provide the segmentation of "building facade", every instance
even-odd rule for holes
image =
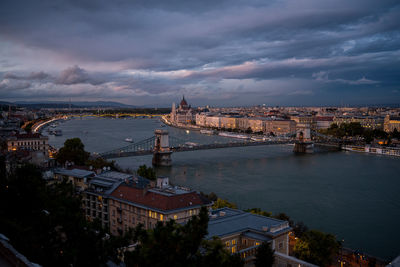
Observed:
[[[28,133],[30,134],[17,134],[13,136],[8,137],[7,140],[7,147],[8,151],[25,150],[34,151],[38,151],[43,152],[43,153],[47,158],[48,156],[49,145],[48,142],[48,137],[42,135],[38,133],[34,134]]]
[[[192,109],[183,96],[183,97],[177,109],[176,110],[175,103],[173,103],[171,112],[170,117],[170,119],[172,123],[181,124],[190,124],[195,121],[196,118]]]
[[[109,196],[110,224],[110,232],[114,235],[121,235],[126,232],[129,228],[135,228],[139,223],[143,224],[145,229],[150,229],[154,227],[158,221],[166,221],[172,219],[179,223],[183,223],[187,221],[194,215],[199,213],[202,206],[210,207],[212,203],[196,192],[183,188],[171,187],[168,183],[162,182],[162,187],[146,188],[138,188],[127,183],[123,183],[116,188]]]
[[[384,120],[384,131],[387,132],[393,132],[395,129],[400,132],[400,116],[393,116],[387,115]]]
[[[263,243],[269,243],[275,252],[275,262],[274,266],[288,266],[287,263],[294,263],[298,266],[313,266],[313,265],[299,260],[293,257],[289,256],[289,234],[292,229],[287,221],[283,221],[276,219],[245,212],[240,210],[225,208],[212,210],[210,216],[208,227],[208,232],[207,239],[211,239],[217,237],[222,241],[228,251],[233,254],[238,254],[244,261],[246,266],[253,266],[258,247]]]
[[[290,133],[292,133],[296,131],[296,122],[292,120],[276,119],[273,119],[269,120],[265,120],[264,123],[264,130],[263,128],[264,133],[268,134],[272,133],[275,135],[284,135]]]

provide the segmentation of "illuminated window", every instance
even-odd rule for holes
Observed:
[[[153,218],[157,218],[157,212],[154,212],[153,214]]]
[[[177,215],[174,215],[174,220],[177,220]]]
[[[257,246],[261,244],[258,242],[255,243],[256,247]]]
[[[160,214],[160,221],[163,221],[163,214]]]
[[[234,253],[236,252],[236,246],[234,246],[231,248],[231,252]]]
[[[190,216],[192,216],[192,210],[190,210],[189,213]]]
[[[229,241],[226,242],[226,247],[229,247],[230,245]]]
[[[149,211],[149,217],[152,217],[152,213],[153,212]]]

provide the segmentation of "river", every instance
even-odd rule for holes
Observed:
[[[288,145],[244,147],[176,153],[172,155],[173,166],[169,168],[157,168],[157,175],[168,176],[173,184],[180,185],[208,193],[213,191],[219,196],[237,204],[242,209],[256,207],[275,213],[284,212],[296,221],[302,221],[310,228],[332,233],[340,240],[344,239],[344,246],[359,250],[386,259],[390,259],[400,254],[400,232],[398,228],[400,220],[400,158],[347,152],[322,152],[304,155],[297,155],[292,152],[292,147]],[[49,143],[59,148],[67,138],[79,137],[85,145],[86,150],[92,152],[102,152],[127,145],[124,138],[131,138],[136,142],[152,136],[155,129],[161,128],[161,122],[157,119],[108,119],[89,118],[73,119],[60,124],[57,128],[62,130],[64,136],[49,136]],[[220,142],[226,140],[224,137],[203,135],[198,132],[166,127],[162,127],[169,131],[170,135],[192,142],[201,143]],[[151,165],[151,156],[115,159],[120,167],[135,169],[141,164]]]

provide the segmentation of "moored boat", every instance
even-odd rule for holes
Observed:
[[[226,132],[222,132],[218,134],[220,136],[234,138],[243,139],[247,139],[245,140],[249,139],[249,137],[245,135],[230,133]]]
[[[204,134],[213,135],[215,134],[215,131],[211,130],[200,130],[200,133]]]

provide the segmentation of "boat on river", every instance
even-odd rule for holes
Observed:
[[[211,130],[200,130],[200,133],[203,134],[214,135],[215,133],[215,131]]]
[[[62,130],[58,129],[54,131],[54,135],[57,136],[62,136]]]
[[[125,138],[125,141],[128,142],[133,143],[133,139],[131,138]]]
[[[244,139],[246,140],[250,138],[246,135],[237,134],[225,132],[222,132],[218,134],[220,136],[233,138]]]

